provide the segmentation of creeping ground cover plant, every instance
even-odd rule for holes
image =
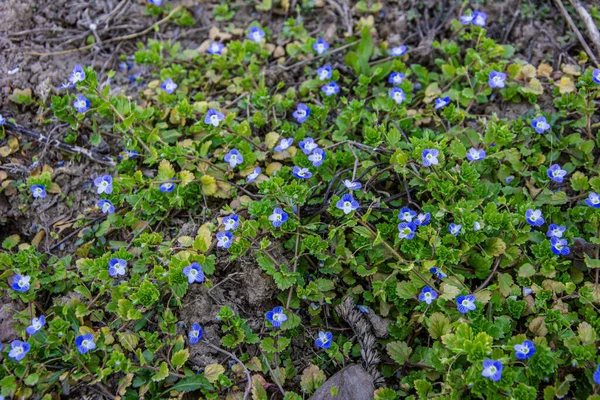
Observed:
[[[0,399],[89,398],[90,394],[112,399],[177,398],[278,399],[309,399],[335,372],[356,363],[373,384],[370,397],[381,400],[430,398],[501,399],[600,398],[600,279],[600,70],[582,54],[553,66],[544,61],[534,66],[517,55],[513,46],[492,38],[487,30],[491,17],[466,5],[450,11],[447,37],[432,41],[426,58],[408,41],[386,40],[369,17],[354,22],[346,36],[308,32],[302,25],[303,2],[278,31],[258,21],[212,33],[200,47],[188,48],[176,41],[149,40],[121,62],[146,73],[131,92],[116,90],[110,84],[119,75],[81,64],[68,69],[41,118],[66,127],[75,142],[82,131],[89,132],[90,147],[109,142],[115,165],[98,165],[82,189],[90,204],[72,216],[73,235],[52,232],[55,248],[13,234],[3,239],[0,266],[2,298],[14,305],[13,337],[0,347]],[[26,206],[41,210],[63,195],[49,166],[10,183]],[[149,1],[148,13],[193,18],[189,11],[166,1]],[[215,18],[231,20],[228,2],[214,9]],[[0,133],[6,134],[17,120],[0,118]],[[336,384],[325,391],[333,398],[345,388]]]

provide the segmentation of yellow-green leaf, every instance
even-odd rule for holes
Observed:
[[[187,349],[183,349],[174,353],[171,358],[171,364],[177,369],[181,368],[189,358],[189,350]]]
[[[216,363],[214,364],[210,364],[205,367],[204,375],[210,383],[214,383],[218,378],[221,375],[225,372],[225,368],[221,365]]]
[[[162,160],[159,165],[158,169],[157,180],[162,181],[170,180],[173,176],[174,178],[175,173],[174,169],[171,164],[168,160]]]
[[[159,368],[159,370],[152,378],[153,381],[157,382],[161,381],[165,379],[169,376],[169,372],[167,363],[166,362],[162,362]]]
[[[214,195],[217,191],[217,186],[216,179],[213,177],[208,175],[204,175],[200,180],[201,181],[202,189],[202,193],[205,195],[209,196]]]
[[[181,184],[180,182],[181,187],[185,187],[186,186],[191,182],[193,181],[195,177],[194,176],[191,172],[184,170],[185,171],[181,171],[180,174]]]

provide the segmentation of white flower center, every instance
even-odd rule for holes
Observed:
[[[87,348],[88,347],[90,346],[90,342],[88,340],[84,340],[82,343],[82,346]]]
[[[495,374],[497,372],[497,368],[494,366],[490,366],[488,369],[491,374]]]
[[[462,306],[469,306],[470,302],[466,299],[461,302]]]

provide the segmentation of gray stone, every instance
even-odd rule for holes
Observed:
[[[347,366],[335,374],[318,389],[309,400],[373,400],[375,390],[372,378],[361,366],[354,364]],[[338,391],[334,397],[331,392],[332,387],[336,387]]]

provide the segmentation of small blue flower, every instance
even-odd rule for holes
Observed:
[[[4,125],[6,121],[6,118],[1,115],[3,114],[0,114],[0,126]]]
[[[254,26],[250,28],[248,36],[247,35],[248,39],[257,43],[260,43],[265,36],[265,32],[257,26]]]
[[[82,335],[81,335],[76,338],[75,343],[80,354],[86,354],[87,352],[92,350],[96,348],[96,345],[94,341],[94,336],[90,333]]]
[[[65,81],[67,82],[64,82],[60,85],[56,87],[56,88],[60,90],[63,89],[70,89],[76,87],[76,84],[71,83],[70,81]]]
[[[192,284],[196,282],[201,283],[205,280],[205,276],[203,272],[202,267],[199,263],[195,262],[188,266],[183,269],[183,274],[188,277],[188,284]]]
[[[502,72],[499,72],[494,70],[490,72],[489,76],[488,85],[492,88],[504,88],[505,84],[506,74]]]
[[[32,185],[30,188],[31,193],[34,198],[42,198],[42,199],[46,197],[46,192],[44,186],[40,185]]]
[[[495,382],[499,381],[502,377],[503,364],[497,360],[487,359],[483,361],[483,367],[482,376],[488,378],[489,378]]]
[[[344,194],[341,199],[337,201],[336,205],[336,209],[337,208],[343,211],[346,215],[357,209],[358,209],[359,205],[358,201],[355,200],[351,194]]]
[[[406,96],[402,88],[396,86],[392,88],[391,88],[389,92],[389,95],[398,105],[403,103],[402,102],[406,99]]]
[[[209,54],[214,54],[218,55],[222,54],[222,50],[224,49],[224,45],[222,43],[212,42],[208,48],[207,51]]]
[[[436,267],[432,267],[429,271],[439,279],[442,280],[446,278],[447,278],[447,274],[444,273],[441,269]]]
[[[120,158],[124,160],[133,159],[137,158],[139,155],[139,153],[137,151],[133,150],[126,150],[122,152],[121,152],[119,156]]]
[[[431,287],[427,286],[425,286],[422,290],[418,297],[419,301],[425,302],[426,304],[430,305],[438,296],[437,292],[432,289]]]
[[[533,342],[529,340],[525,340],[523,343],[514,345],[515,355],[517,359],[524,360],[530,358],[535,352],[535,346]]]
[[[120,276],[124,276],[126,273],[127,261],[123,259],[115,258],[111,258],[108,265],[109,266],[108,270],[109,276],[113,277]]]
[[[327,80],[331,79],[332,75],[332,70],[331,66],[327,65],[317,69],[317,74],[320,80],[324,81]]]
[[[597,84],[600,84],[600,69],[596,68],[597,69],[594,69],[592,73],[592,77],[593,81]]]
[[[414,222],[402,222],[398,224],[398,228],[399,232],[398,237],[401,239],[406,239],[411,240],[415,235],[416,230],[417,226]]]
[[[162,0],[148,0],[148,3],[155,6],[161,6],[162,4]]]
[[[69,82],[74,85],[86,79],[86,75],[81,65],[75,65],[68,79]]]
[[[159,185],[159,190],[164,193],[168,193],[173,191],[175,187],[175,184],[171,182],[166,182]]]
[[[545,220],[542,216],[542,212],[539,210],[528,209],[526,212],[526,219],[529,225],[536,226],[538,227],[543,225]]]
[[[323,149],[319,148],[318,148],[313,151],[313,152],[308,158],[313,164],[314,167],[318,167],[322,164],[326,157],[326,153]]]
[[[549,228],[547,232],[546,236],[550,238],[562,238],[564,233],[566,230],[566,226],[560,226],[556,224],[550,224]]]
[[[236,149],[232,149],[225,155],[224,160],[225,162],[229,163],[230,168],[234,168],[236,165],[240,165],[244,162],[244,158],[242,154]]]
[[[233,231],[237,229],[239,225],[239,216],[236,214],[232,214],[232,215],[224,217],[222,221],[223,226],[224,224],[224,229],[227,231]]]
[[[424,213],[426,214],[420,213],[419,213],[415,219],[415,221],[414,221],[417,226],[425,226],[429,224],[430,222],[431,214],[429,213]]]
[[[515,177],[511,175],[507,177],[506,176],[505,181],[508,185],[509,184],[513,181]]]
[[[462,225],[461,224],[457,224],[451,223],[448,228],[449,233],[455,236],[457,236],[460,234],[462,227]]]
[[[600,197],[597,193],[593,192],[590,192],[587,199],[585,201],[586,204],[591,207],[596,208],[600,208]]]
[[[360,182],[356,182],[347,179],[343,181],[343,183],[346,188],[350,190],[357,190],[362,188],[362,184]]]
[[[394,57],[403,56],[407,51],[407,47],[404,45],[399,45],[401,46],[397,46],[390,49],[390,55]]]
[[[160,88],[163,90],[168,94],[172,94],[178,87],[178,86],[171,78],[167,78],[160,86]]]
[[[302,150],[305,155],[307,155],[311,154],[314,150],[318,148],[318,144],[315,142],[313,138],[307,138],[299,142],[299,146]]]
[[[368,306],[362,305],[357,305],[356,307],[361,313],[368,314],[370,311]]]
[[[473,231],[476,232],[482,229],[482,226],[480,222],[479,221],[475,221],[473,227]]]
[[[76,99],[73,103],[73,107],[75,108],[78,113],[85,113],[90,107],[90,101],[84,96],[80,94],[78,95],[77,95]]]
[[[331,332],[325,332],[321,331],[318,333],[318,337],[315,341],[315,345],[320,348],[327,349],[331,347],[333,336]]]
[[[112,183],[113,181],[112,176],[108,175],[103,175],[105,176],[100,176],[94,179],[94,184],[97,188],[97,194],[111,194],[113,190],[113,186]]]
[[[475,300],[475,296],[471,294],[470,295],[462,296],[458,296],[456,300],[457,308],[458,306],[458,311],[463,314],[467,314],[470,311],[472,311],[476,309]]]
[[[307,105],[303,103],[299,103],[297,107],[296,111],[294,111],[292,115],[296,119],[298,123],[302,123],[306,121],[310,114],[310,109]]]
[[[10,350],[8,356],[16,361],[20,361],[26,356],[30,349],[30,343],[24,342],[17,340],[11,341]]]
[[[313,48],[317,53],[319,55],[323,54],[328,48],[329,50],[329,45],[324,39],[320,38],[312,45]]]
[[[567,171],[562,169],[560,165],[556,164],[553,164],[547,171],[547,176],[555,182],[560,183],[564,182],[564,178],[568,173]]]
[[[424,149],[422,152],[422,162],[425,167],[428,167],[432,165],[438,165],[439,163],[438,159],[439,153],[440,152],[436,149]]]
[[[479,11],[475,11],[473,15],[474,17],[472,23],[476,26],[482,27],[486,25],[487,14],[485,12]]]
[[[434,108],[436,109],[440,109],[446,107],[449,103],[450,105],[450,97],[444,97],[442,98],[438,98],[435,100],[435,104]]]
[[[486,154],[485,150],[481,149],[479,149],[471,148],[467,154],[466,155],[467,159],[470,161],[479,161],[483,160],[486,156]]]
[[[201,339],[203,335],[203,331],[199,324],[193,324],[191,328],[188,333],[188,336],[190,344],[195,344]]]
[[[31,325],[26,328],[26,333],[30,334],[28,335],[33,335],[40,331],[45,324],[46,324],[46,320],[44,315],[40,315],[40,317],[38,318],[32,318],[31,323]]]
[[[600,385],[600,363],[597,367],[597,368],[593,375],[593,379],[595,383]]]
[[[523,295],[526,296],[530,295],[533,292],[531,288],[525,287],[523,287]]]
[[[260,174],[261,173],[261,169],[260,167],[256,167],[253,172],[248,175],[247,178],[247,183],[250,183],[256,180]]]
[[[233,234],[230,232],[218,232],[216,235],[217,243],[217,247],[222,248],[228,249],[231,245],[232,244]]]
[[[271,311],[267,312],[266,317],[266,318],[271,324],[274,328],[278,328],[281,327],[282,323],[286,321],[287,321],[288,317],[285,314],[282,307],[276,307]]]
[[[312,173],[307,169],[309,168],[303,168],[296,166],[294,166],[292,172],[294,177],[301,179],[307,179],[311,177],[312,177]]]
[[[570,250],[568,246],[568,240],[555,237],[551,237],[551,250],[554,254],[559,255],[561,255],[565,256],[570,254]]]
[[[402,84],[404,80],[406,75],[404,73],[396,72],[392,72],[389,77],[388,79],[388,83],[390,83],[394,85],[398,85]]]
[[[328,97],[336,94],[339,93],[340,89],[339,85],[335,82],[331,82],[327,84],[323,86],[322,85],[321,91]]]
[[[288,220],[288,214],[281,209],[281,208],[278,207],[273,210],[273,212],[268,218],[272,223],[273,226],[277,228],[281,226],[282,224]]]
[[[17,274],[13,278],[13,282],[11,286],[12,289],[19,292],[26,292],[29,290],[30,286],[31,277],[30,276]]]
[[[294,140],[291,136],[290,138],[282,138],[280,142],[274,149],[275,152],[282,152],[286,150],[293,144]]]
[[[399,220],[408,222],[412,222],[415,217],[418,216],[416,212],[407,207],[402,207],[398,216]]]
[[[539,116],[538,118],[534,119],[531,121],[531,125],[535,130],[538,134],[543,134],[543,133],[551,128],[550,124],[549,124],[544,116]]]
[[[205,123],[209,125],[213,125],[214,127],[218,127],[220,123],[220,122],[224,120],[224,114],[212,108],[208,110],[204,120]]]
[[[101,199],[97,202],[97,206],[101,209],[102,213],[106,214],[110,214],[114,213],[115,209],[113,204],[110,200]]]
[[[472,23],[475,17],[475,12],[467,14],[461,16],[461,22],[463,25],[467,25]]]

